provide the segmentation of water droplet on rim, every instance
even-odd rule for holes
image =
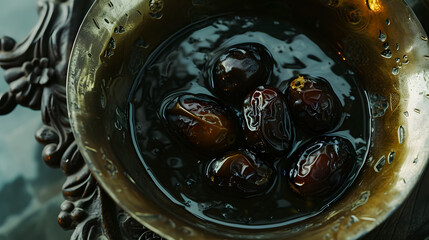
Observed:
[[[391,164],[394,160],[395,156],[395,152],[391,152],[388,157],[388,163]]]
[[[366,192],[362,192],[360,198],[354,203],[353,203],[352,207],[352,211],[368,202],[370,195],[370,191],[364,191]]]
[[[389,58],[388,59],[392,57],[392,53],[391,50],[387,49],[388,50],[383,50],[385,51],[381,52],[381,56],[385,58]]]
[[[405,137],[405,130],[403,126],[400,126],[398,129],[398,138],[399,144],[403,144]]]
[[[377,162],[374,167],[375,172],[380,172],[385,164],[386,162],[386,157],[383,155]]]
[[[383,42],[387,41],[386,40],[386,36],[380,29],[379,31],[379,35],[378,39]]]
[[[383,45],[383,48],[387,50],[389,47],[389,45],[386,41]]]

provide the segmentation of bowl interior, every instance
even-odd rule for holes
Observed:
[[[424,133],[428,130],[429,92],[427,83],[429,50],[426,35],[417,19],[403,1],[396,0],[338,1],[332,0],[298,1],[272,0],[268,1],[186,0],[150,0],[146,1],[130,0],[98,0],[93,6],[84,20],[73,48],[69,67],[67,88],[69,113],[73,130],[81,151],[90,168],[100,184],[118,204],[140,222],[166,238],[207,239],[283,239],[297,236],[318,239],[341,239],[356,238],[374,227],[388,216],[404,199],[411,190],[426,166],[429,141],[429,135]],[[372,113],[372,143],[367,160],[356,181],[341,198],[321,214],[309,219],[286,227],[243,231],[203,221],[171,202],[158,188],[142,165],[132,141],[128,115],[128,97],[138,73],[153,50],[170,36],[185,26],[208,17],[229,12],[239,12],[244,10],[257,14],[263,12],[286,18],[302,17],[302,27],[318,25],[316,33],[328,39],[332,46],[357,73],[369,96]],[[382,56],[385,50],[392,52],[390,57]],[[293,16],[284,14],[292,10],[298,14]]]

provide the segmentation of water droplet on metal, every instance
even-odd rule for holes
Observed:
[[[421,39],[424,41],[428,41],[428,38],[425,36],[421,36]]]
[[[386,40],[386,35],[380,30],[379,29],[379,34],[378,39],[383,42],[387,41]]]
[[[99,29],[100,29],[98,22],[94,19],[92,19],[94,24],[98,30]]]
[[[386,51],[389,47],[389,46],[388,42],[385,42],[383,45],[383,47]]]
[[[406,180],[404,179],[406,178],[402,178],[402,182],[403,180],[404,184],[407,184]]]
[[[399,69],[395,67],[393,67],[392,70],[392,74],[394,75],[398,75],[399,73]]]
[[[420,114],[421,110],[420,112],[420,109],[415,108],[414,111],[415,112],[418,114]]]
[[[415,158],[413,161],[414,164],[417,164],[418,162],[418,158]]]
[[[123,112],[118,108],[116,108],[116,120],[114,124],[116,129],[120,131],[124,129],[127,129],[127,117],[125,113]]]
[[[427,55],[426,55],[423,57],[427,60],[429,60],[429,56]]]
[[[353,204],[351,209],[352,211],[368,202],[370,195],[370,191],[364,191],[366,192],[362,192],[361,195],[357,201],[353,203]]]
[[[86,148],[87,150],[92,152],[97,153],[97,150],[88,146],[85,146],[85,150]]]
[[[399,144],[403,144],[405,139],[405,130],[403,126],[400,126],[398,129],[398,138]]]
[[[396,58],[395,60],[398,64],[399,63],[401,59],[400,58]]]
[[[159,12],[163,9],[164,5],[164,1],[162,0],[150,0],[149,3],[149,9],[152,13],[156,13]]]
[[[125,32],[125,28],[123,26],[119,26],[119,33],[124,33]]]
[[[374,167],[375,172],[380,172],[385,164],[386,163],[386,159],[384,155],[377,161],[377,162]]]
[[[106,49],[104,56],[106,57],[110,57],[114,55],[114,52],[111,48],[107,48],[109,49]]]
[[[163,13],[161,12],[157,12],[159,13],[149,13],[150,16],[155,19],[161,19],[163,15]]]
[[[395,157],[395,152],[391,152],[388,157],[388,163],[390,164],[394,161]]]
[[[399,43],[397,43],[396,45],[396,49],[398,52],[399,48]]]
[[[150,0],[149,3],[149,15],[154,18],[156,19],[160,19],[163,15],[161,11],[163,10],[164,5],[164,1],[162,0]]]
[[[351,227],[352,224],[353,226],[353,224],[358,222],[359,220],[359,218],[355,217],[357,216],[351,215],[346,227],[347,229]]]
[[[116,48],[116,43],[114,39],[112,37],[109,41],[109,46],[114,49]]]
[[[410,112],[406,111],[403,113],[405,117],[409,117],[409,113]]]
[[[386,25],[389,26],[390,26],[391,22],[390,23],[390,19],[386,19]]]
[[[381,56],[388,59],[392,57],[392,53],[391,50],[387,49],[388,50],[385,50],[381,52]]]
[[[375,218],[367,217],[360,217],[361,220],[370,221],[370,222],[374,222],[377,220]]]
[[[100,152],[102,156],[101,156],[105,163],[105,167],[110,176],[112,177],[116,176],[116,175],[118,171],[116,167],[113,162],[109,159],[102,148],[100,148]]]
[[[110,38],[109,42],[106,48],[104,55],[106,57],[110,57],[114,55],[114,49],[116,49],[116,43],[114,39],[112,38]]]

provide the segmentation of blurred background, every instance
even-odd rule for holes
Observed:
[[[50,240],[70,239],[71,231],[63,231],[56,222],[60,204],[63,200],[61,193],[61,187],[65,178],[60,170],[47,167],[41,159],[42,147],[35,140],[34,133],[42,124],[40,111],[33,111],[19,106],[15,111],[5,116],[0,116],[0,240],[19,240],[23,239]],[[10,36],[19,42],[27,35],[38,20],[38,16],[36,8],[37,0],[0,0],[0,36]],[[4,92],[9,88],[3,79],[4,71],[0,68],[0,92]]]
[[[0,240],[19,240],[23,239],[54,240],[69,239],[72,232],[62,230],[57,223],[57,216],[59,212],[59,207],[63,199],[61,195],[61,187],[65,179],[61,171],[47,167],[41,159],[41,153],[42,147],[35,141],[34,132],[42,125],[40,112],[19,107],[6,116],[0,116]],[[0,0],[0,36],[8,35],[18,41],[22,41],[39,19],[36,9],[37,0]],[[397,217],[401,221],[395,220],[395,226],[391,226],[388,222],[377,229],[367,236],[367,239],[378,239],[382,236],[387,237],[384,230],[388,231],[391,236],[406,234],[403,230],[398,229],[397,227],[411,222],[414,211],[425,213],[429,197],[426,191],[419,190],[428,188],[423,184],[429,180],[429,174],[427,170],[424,179],[410,197],[405,205],[394,214],[393,218]],[[429,27],[428,0],[407,0],[406,2],[412,7],[422,22],[427,32]],[[420,236],[426,236],[429,230],[423,226],[429,226],[429,222],[425,223],[426,217],[418,221],[413,221],[417,224],[414,228],[420,229]],[[5,91],[9,88],[3,80],[3,70],[0,68],[0,93]],[[414,208],[415,204],[425,206],[424,212]],[[407,220],[403,215],[410,216]],[[423,201],[418,204],[417,200]]]

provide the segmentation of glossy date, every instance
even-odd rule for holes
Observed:
[[[323,137],[313,141],[298,150],[298,154],[295,154],[293,158],[293,164],[289,174],[289,178],[290,184],[295,191],[301,195],[306,197],[319,196],[325,196],[338,190],[350,175],[356,160],[356,153],[351,143],[346,139],[339,137]]]
[[[280,91],[275,88],[261,86],[249,93],[249,94],[245,99],[243,106],[243,124],[245,139],[249,146],[261,153],[272,153],[277,154],[284,153],[293,145],[294,131],[287,109],[287,105],[283,95]]]
[[[286,94],[287,96],[288,103],[294,123],[312,131],[319,133],[331,131],[339,124],[342,114],[342,106],[340,101],[333,91],[331,87],[327,81],[320,79],[312,79],[301,77],[299,77],[291,82]]]
[[[209,181],[209,184],[221,190],[225,190],[246,197],[258,195],[265,193],[272,183],[273,175],[273,171],[265,164],[261,161],[256,159],[255,155],[246,151],[233,151],[218,159],[214,160],[209,164],[206,175]]]
[[[219,97],[230,100],[237,100],[241,101],[250,90],[265,83],[268,79],[272,70],[272,62],[271,57],[267,51],[262,45],[254,43],[247,43],[233,46],[225,51],[214,64],[211,84],[214,91]]]
[[[164,116],[170,126],[177,135],[185,139],[199,150],[209,153],[216,153],[224,151],[234,146],[237,140],[239,129],[237,120],[234,112],[220,102],[213,98],[203,94],[191,95],[193,94],[186,94],[172,100],[168,105],[164,113]]]

